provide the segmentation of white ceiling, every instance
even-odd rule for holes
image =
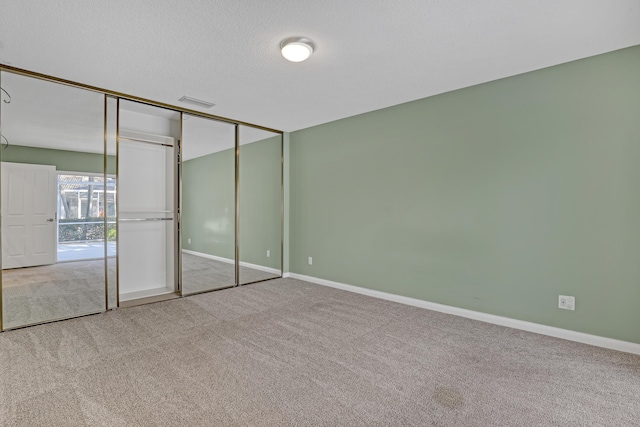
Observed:
[[[104,146],[104,99],[101,94],[45,81],[3,72],[0,75],[0,84],[11,96],[11,102],[0,105],[2,125],[2,132],[12,147],[16,145],[95,153],[102,153]]]
[[[58,0],[1,0],[0,5],[0,63],[18,67],[171,104],[184,94],[218,104],[206,112],[287,131],[295,130],[472,85],[640,44],[640,0],[325,0],[321,1],[287,0],[256,1],[208,0]],[[306,36],[316,43],[316,52],[308,61],[296,64],[285,61],[279,54],[278,43],[289,36]]]

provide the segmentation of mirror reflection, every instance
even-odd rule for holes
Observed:
[[[235,284],[235,125],[184,114],[182,132],[182,237],[182,285],[183,295],[231,286]]]
[[[282,199],[282,135],[240,125],[239,172],[239,261],[240,265],[239,284],[246,284],[281,277]]]
[[[261,281],[282,276],[282,135],[249,127],[182,113],[82,89],[2,71],[0,85],[11,94],[10,102],[0,104],[2,143],[0,150],[1,170],[2,282],[2,330],[99,312],[109,309]]]
[[[2,72],[0,76],[1,86],[11,94],[11,102],[2,104],[1,115],[3,146],[0,150],[1,168],[3,329],[10,328],[101,311],[105,308],[105,257],[115,257],[114,226],[112,222],[105,225],[106,219],[115,213],[115,170],[104,171],[104,98],[101,94],[13,74]]]

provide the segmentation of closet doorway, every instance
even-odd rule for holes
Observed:
[[[176,243],[177,239],[177,172],[180,131],[180,113],[174,111],[121,99],[118,103],[117,156],[117,173],[118,181],[117,204],[118,208],[117,223],[118,249],[117,263],[118,267],[118,294],[120,303],[147,298],[157,298],[163,296],[176,296],[178,291]]]

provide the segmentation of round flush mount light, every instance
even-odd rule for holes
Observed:
[[[314,50],[314,46],[312,41],[303,37],[293,37],[283,40],[280,45],[281,51],[284,58],[292,62],[301,62],[310,57]]]

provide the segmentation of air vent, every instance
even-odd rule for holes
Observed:
[[[180,102],[188,103],[199,106],[199,107],[208,108],[215,106],[215,104],[205,101],[186,96],[184,96],[179,99]]]

